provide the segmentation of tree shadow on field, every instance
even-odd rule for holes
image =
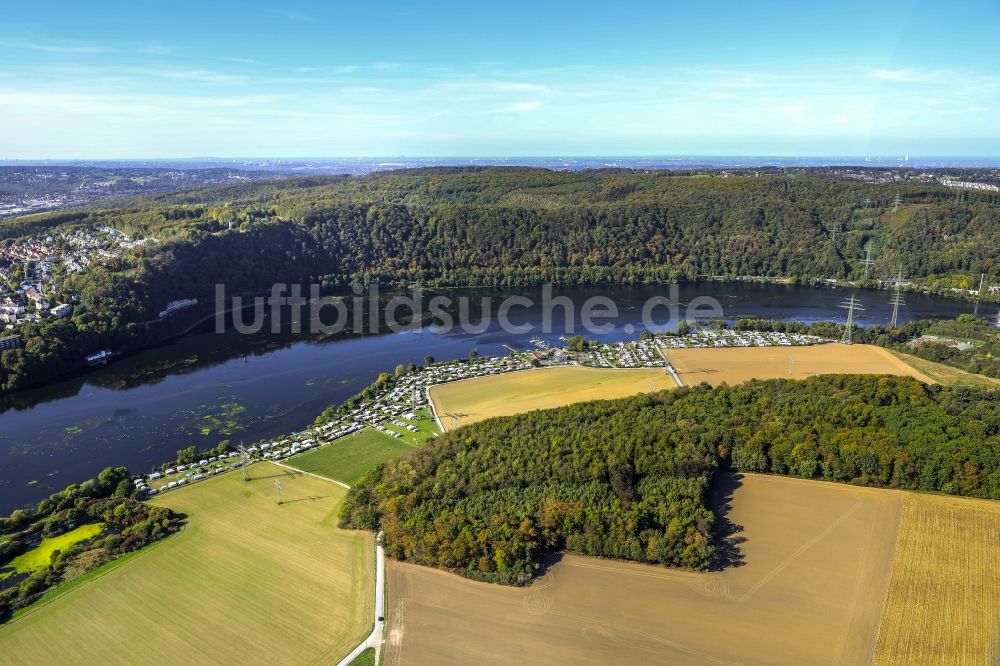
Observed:
[[[715,552],[710,569],[716,571],[745,565],[745,558],[740,546],[748,540],[739,534],[743,531],[743,526],[732,522],[729,517],[734,493],[742,484],[743,474],[726,471],[717,474],[711,488],[709,506],[715,516],[715,521],[712,538]]]
[[[537,568],[533,575],[533,581],[537,580],[547,574],[551,568],[557,564],[563,559],[564,553],[561,551],[546,551],[541,556]]]

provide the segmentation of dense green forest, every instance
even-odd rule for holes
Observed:
[[[713,389],[705,385],[611,401],[585,403],[475,423],[440,436],[414,452],[375,469],[350,490],[340,516],[343,526],[383,530],[387,553],[398,559],[449,569],[476,579],[520,585],[531,579],[545,551],[558,550],[701,569],[713,564],[712,515],[706,504],[709,484],[719,469],[778,474],[879,487],[910,489],[1000,499],[1000,392],[926,386],[908,377],[833,375],[800,381],[770,380]]]
[[[919,285],[936,291],[977,286],[980,272],[994,277],[1000,270],[1000,198],[986,193],[956,199],[954,193],[935,185],[875,185],[835,179],[822,170],[687,173],[615,171],[559,172],[523,168],[425,169],[356,177],[319,177],[256,182],[134,200],[129,206],[107,210],[95,208],[18,218],[0,223],[0,239],[42,233],[58,225],[104,225],[157,238],[158,242],[66,281],[63,290],[81,295],[72,318],[23,326],[25,348],[0,355],[0,391],[48,380],[82,366],[82,357],[104,348],[127,352],[176,333],[177,322],[149,324],[170,299],[197,297],[210,304],[216,283],[225,283],[229,294],[262,292],[275,282],[319,283],[331,291],[344,290],[353,281],[448,286],[511,286],[543,284],[602,284],[688,281],[710,276],[751,276],[813,282],[831,278],[863,281],[865,245],[875,247],[872,279],[894,276],[900,268]]]

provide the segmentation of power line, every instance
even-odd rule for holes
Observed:
[[[831,222],[827,228],[830,233],[832,242],[836,242],[836,237],[837,233],[841,231],[841,227],[840,223],[836,222]]]
[[[865,267],[864,279],[867,281],[869,277],[870,267],[876,262],[872,257],[872,242],[873,241],[869,240],[865,247],[866,251],[866,257],[862,262]]]
[[[896,277],[894,288],[894,293],[889,302],[893,307],[892,315],[890,323],[890,328],[896,328],[898,324],[898,317],[899,307],[905,304],[901,294],[901,287],[903,280],[902,266],[900,265],[897,278]]]
[[[249,481],[248,468],[249,458],[249,454],[245,446],[241,443],[238,448],[242,458],[241,462],[242,470],[242,478],[243,482]]]
[[[848,345],[852,344],[852,336],[854,324],[854,314],[855,310],[865,310],[860,301],[853,294],[837,307],[843,308],[848,310],[848,315],[844,333],[841,339],[842,343]]]

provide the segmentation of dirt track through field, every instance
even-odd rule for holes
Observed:
[[[734,494],[729,519],[741,527],[728,544],[742,551],[743,564],[712,573],[699,573],[599,559],[567,555],[529,588],[518,589],[474,582],[437,570],[391,561],[389,569],[389,624],[383,664],[556,664],[660,663],[679,664],[854,664],[870,662],[894,553],[902,494],[810,481],[747,474]]]

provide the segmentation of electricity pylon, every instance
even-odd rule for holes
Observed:
[[[841,339],[841,343],[848,345],[852,344],[853,323],[855,310],[864,310],[860,301],[853,295],[837,307],[848,309],[848,315],[844,333]]]
[[[896,328],[898,324],[898,314],[900,305],[905,305],[901,293],[901,284],[903,280],[902,266],[900,266],[894,287],[894,292],[889,302],[893,305],[893,309],[890,324],[890,328]]]
[[[876,262],[872,257],[872,241],[869,240],[865,247],[866,251],[866,257],[863,263],[865,267],[864,279],[867,281],[869,277],[870,267]]]
[[[249,481],[248,468],[249,458],[249,454],[245,446],[241,443],[239,446],[239,451],[241,455],[242,478],[243,482]]]

